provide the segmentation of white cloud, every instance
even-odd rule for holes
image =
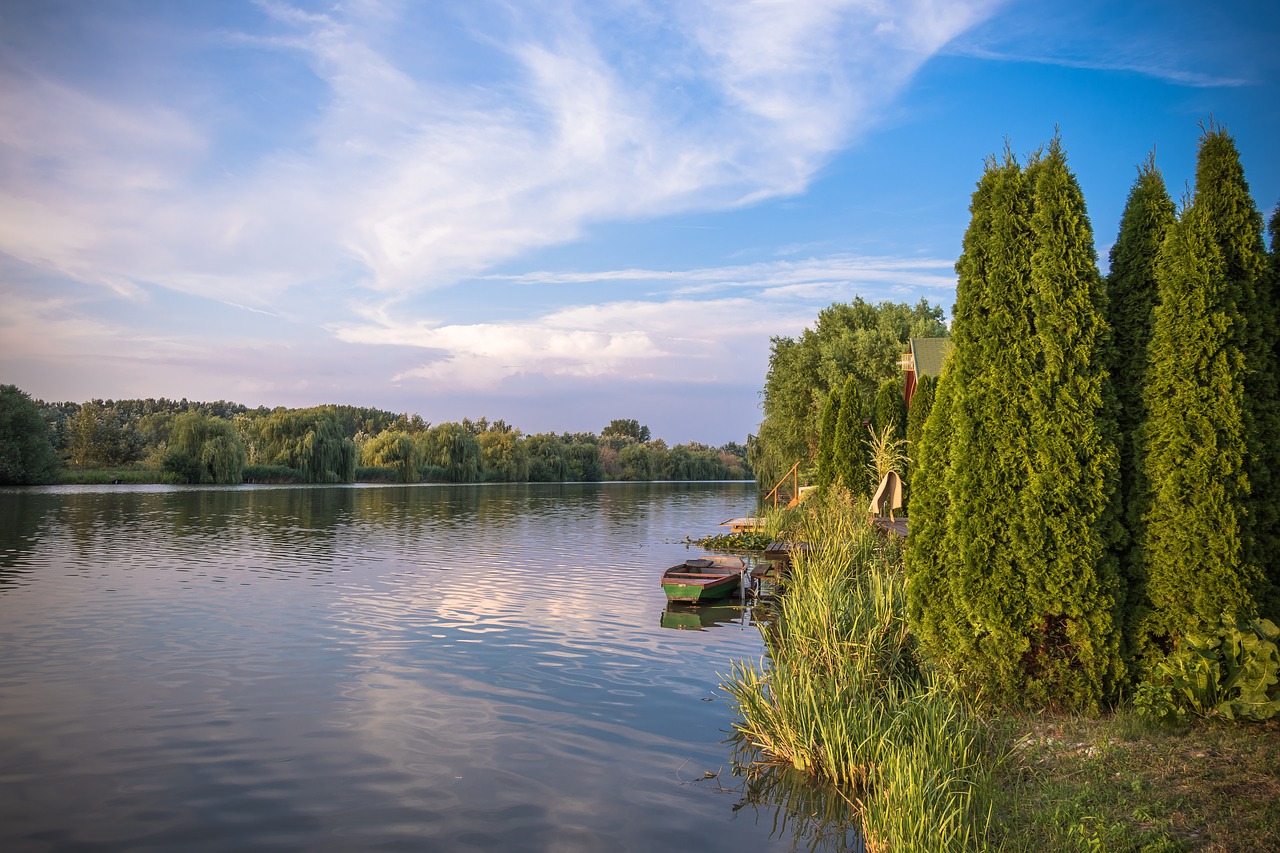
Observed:
[[[743,364],[763,365],[771,335],[798,333],[828,302],[861,296],[869,301],[915,299],[922,290],[935,304],[955,288],[951,260],[837,257],[799,262],[787,261],[686,271],[610,270],[591,273],[535,272],[509,276],[487,276],[485,280],[530,285],[557,285],[655,283],[660,292],[644,299],[616,299],[559,308],[536,317],[508,322],[447,323],[409,319],[391,307],[367,311],[359,322],[334,324],[329,328],[340,341],[363,345],[408,347],[433,351],[428,361],[395,374],[393,381],[417,380],[437,389],[493,389],[514,377],[542,376],[690,382],[725,382],[741,377]]]
[[[590,223],[728,206],[801,190],[826,160],[890,101],[929,54],[988,11],[990,3],[766,2],[752,4],[707,0],[649,7],[564,3],[530,11],[497,5],[487,11],[485,32],[460,27],[458,8],[364,3],[314,15],[279,3],[263,5],[273,28],[229,40],[233,51],[262,50],[305,63],[324,86],[312,120],[286,138],[240,138],[200,110],[211,96],[194,97],[180,67],[172,67],[174,98],[165,104],[59,77],[51,67],[7,68],[0,83],[1,250],[28,264],[141,298],[140,282],[269,309],[320,280],[397,293],[452,283],[537,247],[572,240]],[[491,80],[428,74],[431,63],[412,63],[411,25],[445,27],[457,51],[485,51],[504,60]],[[274,80],[257,80],[268,104]],[[223,168],[229,150],[237,151],[236,168]],[[230,88],[211,97],[235,98]]]

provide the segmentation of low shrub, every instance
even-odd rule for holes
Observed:
[[[1211,632],[1186,636],[1176,649],[1155,665],[1152,678],[1138,686],[1133,703],[1140,714],[1167,723],[1181,722],[1190,714],[1202,717],[1220,717],[1230,720],[1266,721],[1280,714],[1280,629],[1268,619],[1239,620],[1226,615]]]

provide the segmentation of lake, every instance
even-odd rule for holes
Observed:
[[[763,643],[750,608],[668,608],[657,579],[662,569],[693,554],[684,539],[720,532],[719,522],[754,510],[754,483],[617,483],[552,485],[275,487],[60,487],[0,490],[0,849],[17,850],[220,850],[239,849],[509,851],[789,850],[857,847],[853,830],[815,830],[732,775],[731,704],[718,686],[736,661],[760,658]]]

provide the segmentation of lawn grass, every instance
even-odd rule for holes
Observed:
[[[998,718],[991,724],[1004,753],[994,777],[993,847],[1005,850],[1224,851],[1280,851],[1280,722],[1234,724],[1223,721],[1200,721],[1173,729],[1156,726],[1123,709],[1097,719],[1055,716]]]

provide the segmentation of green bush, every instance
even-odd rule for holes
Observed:
[[[242,477],[244,483],[298,483],[307,482],[304,474],[300,471],[286,466],[274,465],[249,465],[244,468]]]
[[[1268,619],[1237,620],[1233,617],[1225,616],[1211,633],[1187,635],[1180,646],[1155,665],[1152,679],[1140,684],[1135,699],[1135,706],[1141,715],[1169,723],[1184,720],[1188,715],[1264,721],[1280,715],[1280,658],[1280,629]]]

